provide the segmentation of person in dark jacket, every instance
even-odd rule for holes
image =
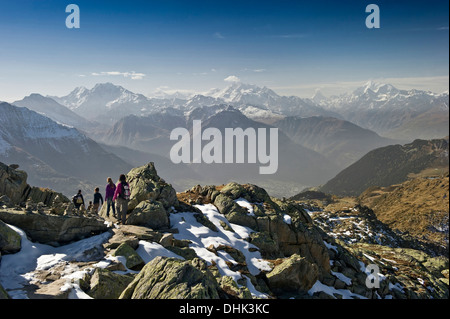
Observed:
[[[82,204],[84,206],[85,204],[81,189],[80,191],[79,189],[78,192],[72,199],[72,200],[74,204],[76,209],[79,210]]]
[[[93,208],[92,212],[94,213],[98,213],[98,211],[100,204],[100,200],[102,205],[103,205],[104,201],[102,196],[100,192],[99,191],[99,187],[95,188],[94,199],[93,204]]]
[[[112,206],[113,216],[116,217],[116,213],[115,206],[113,199],[116,187],[116,186],[113,182],[111,177],[108,177],[107,179],[107,183],[105,193],[105,200],[107,204],[107,217],[109,217],[109,211]]]

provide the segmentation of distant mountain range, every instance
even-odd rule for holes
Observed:
[[[370,82],[350,93],[325,98],[319,91],[311,98],[301,98],[294,96],[280,96],[270,88],[236,82],[221,90],[216,89],[206,93],[183,98],[179,95],[159,98],[150,98],[141,94],[137,94],[110,83],[97,84],[91,89],[80,87],[63,97],[51,97],[56,101],[88,120],[112,125],[121,118],[128,115],[145,116],[164,111],[172,114],[181,115],[200,107],[225,104],[233,106],[249,118],[270,124],[287,116],[307,117],[316,116],[332,117],[349,121],[363,128],[370,129],[382,136],[410,142],[418,138],[442,138],[448,131],[449,98],[448,91],[440,94],[418,90],[400,90],[391,85]]]
[[[366,85],[357,89],[351,93],[332,97],[328,99],[320,98],[315,99],[321,107],[340,114],[343,118],[360,126],[374,131],[383,136],[410,141],[419,138],[425,139],[445,137],[449,129],[449,96],[448,91],[440,94],[418,90],[400,90],[391,85],[376,83],[369,81]]]
[[[103,162],[115,153],[121,154],[113,158],[120,161],[120,167],[127,165],[137,166],[156,158],[161,164],[161,174],[172,179],[179,191],[201,182],[225,183],[231,180],[259,183],[272,194],[279,196],[292,196],[305,187],[323,184],[345,168],[355,163],[367,153],[377,148],[398,143],[405,144],[417,138],[442,138],[448,134],[449,113],[448,92],[440,94],[416,90],[399,90],[391,85],[370,82],[351,93],[327,98],[318,92],[311,98],[288,97],[279,95],[269,88],[236,82],[223,89],[212,90],[207,93],[188,96],[179,95],[150,98],[110,83],[97,84],[91,90],[80,86],[64,97],[45,97],[36,93],[12,104],[38,112],[33,116],[40,115],[44,128],[50,118],[59,127],[74,133],[83,143],[71,140],[60,146],[59,140],[52,136],[43,137],[39,143],[48,144],[39,151],[29,138],[40,133],[29,127],[29,137],[6,133],[14,129],[13,123],[26,127],[31,124],[31,117],[18,124],[14,117],[15,111],[11,114],[4,113],[3,121],[9,125],[1,128],[3,133],[0,137],[0,149],[4,153],[8,150],[10,159],[28,165],[39,163],[50,175],[73,176],[83,181],[92,180],[94,176],[106,174],[107,169],[80,169],[91,163]],[[276,175],[261,177],[255,170],[256,165],[235,165],[173,164],[168,157],[174,142],[169,140],[170,132],[176,127],[191,129],[193,120],[202,120],[204,128],[217,126],[223,133],[224,127],[259,128],[278,127],[280,134],[280,157],[279,170]],[[89,145],[86,155],[91,160],[78,159],[73,154],[81,153],[80,146],[68,147],[75,144]],[[31,166],[28,170],[31,183],[34,176],[44,176]],[[53,151],[45,151],[46,147],[53,146]],[[50,183],[49,187],[63,191]],[[39,185],[47,185],[40,180]]]

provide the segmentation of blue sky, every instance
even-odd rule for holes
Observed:
[[[99,82],[111,82],[148,96],[158,89],[202,92],[213,88],[226,86],[225,78],[235,76],[243,82],[266,86],[283,95],[310,96],[317,87],[328,95],[350,90],[369,80],[386,81],[403,88],[412,87],[440,92],[448,89],[449,47],[449,1],[298,1],[188,1],[148,1],[22,0],[12,1],[0,0],[0,100],[12,101],[34,92],[52,95],[65,95],[78,86],[90,87]],[[77,4],[81,12],[81,29],[68,29],[65,25],[66,16],[65,7],[71,3]],[[367,29],[365,6],[373,2],[380,7],[381,29]]]

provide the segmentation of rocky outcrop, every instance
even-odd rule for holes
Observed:
[[[169,215],[161,202],[155,201],[146,200],[139,203],[129,215],[127,219],[127,225],[138,225],[147,227],[153,229],[165,229],[169,228]]]
[[[445,299],[449,298],[448,285],[448,277],[445,277],[445,269],[448,270],[449,264],[448,258],[444,257],[433,257],[424,252],[414,249],[394,248],[378,245],[366,244],[360,243],[347,248],[353,255],[358,257],[364,264],[375,264],[383,275],[380,279],[380,287],[376,291],[381,296],[391,295],[396,299],[426,299],[430,298]]]
[[[159,177],[155,168],[154,163],[151,162],[146,165],[133,169],[125,176],[131,188],[131,195],[128,207],[127,225],[136,225],[145,226],[154,229],[169,228],[169,222],[168,217],[171,210],[179,204],[177,199],[176,192],[172,186]],[[106,219],[106,205],[104,205],[98,214]]]
[[[219,299],[218,288],[218,284],[213,275],[208,269],[206,263],[202,260],[197,258],[191,261],[182,261],[178,259],[159,257],[147,264],[130,284],[121,294],[120,299]]]
[[[20,235],[9,227],[1,220],[0,221],[0,259],[1,257],[1,253],[14,253],[20,251],[21,247],[21,239]]]
[[[8,294],[1,285],[0,283],[0,300],[5,299],[10,299],[10,296]]]
[[[23,171],[17,170],[18,166],[12,165],[8,166],[0,162],[0,196],[5,195],[8,197],[10,205],[18,205],[30,201],[36,203],[42,203],[47,206],[51,206],[55,200],[65,203],[69,203],[69,199],[62,194],[53,191],[45,188],[32,187],[27,184],[27,173]]]
[[[307,259],[296,254],[293,254],[292,256],[281,261],[281,263],[275,266],[271,272],[267,274],[268,284],[269,288],[276,294],[292,293],[297,294],[306,293],[315,283],[318,279],[319,273],[317,265],[310,263]]]
[[[91,297],[95,299],[118,299],[123,290],[134,280],[133,276],[129,275],[121,275],[105,269],[97,268],[89,279],[89,285],[86,290],[86,293]]]
[[[251,234],[250,242],[259,248],[263,258],[273,258],[288,257],[294,254],[298,254],[305,257],[311,262],[317,264],[320,270],[326,272],[330,270],[328,253],[318,230],[310,217],[301,206],[289,201],[282,201],[270,197],[265,190],[255,185],[248,184],[242,185],[233,182],[220,187],[210,186],[203,187],[197,186],[179,196],[180,201],[184,201],[190,204],[196,204],[213,203],[229,222],[251,228],[255,232]],[[249,212],[248,208],[238,204],[238,199],[245,199],[253,212]]]
[[[94,217],[72,216],[59,216],[43,212],[18,210],[9,208],[10,209],[0,209],[0,220],[8,224],[16,226],[24,231],[31,240],[55,246],[74,241],[107,231],[108,227],[103,220]]]
[[[158,176],[154,163],[151,162],[146,165],[132,169],[126,176],[131,189],[131,196],[129,204],[129,211],[132,211],[140,203],[147,200],[152,200],[156,202],[160,202],[165,209],[168,209],[173,206],[177,206],[178,202],[176,192],[173,187]]]
[[[17,169],[17,165],[7,166],[0,162],[0,222],[10,224],[21,229],[34,241],[57,246],[66,243],[84,238],[108,230],[103,220],[90,216],[86,216],[75,210],[68,198],[61,194],[48,189],[33,187],[27,184],[27,173]],[[11,231],[0,225],[0,251],[9,252],[20,250],[20,240],[15,236],[11,237]]]
[[[172,187],[158,176],[152,163],[131,171],[127,176],[133,191],[126,225],[105,223],[106,204],[99,215],[77,211],[61,197],[55,196],[49,206],[29,199],[17,206],[6,194],[0,197],[0,253],[12,253],[20,249],[17,238],[5,223],[16,226],[25,231],[30,239],[56,246],[101,232],[109,231],[93,249],[89,248],[75,264],[67,261],[27,274],[34,278],[30,284],[37,287],[35,293],[27,296],[34,297],[68,298],[74,294],[62,285],[94,299],[248,299],[256,297],[277,298],[448,298],[448,258],[431,256],[419,250],[385,247],[398,245],[397,241],[386,241],[391,234],[387,228],[377,228],[374,213],[361,207],[327,215],[319,209],[313,213],[307,211],[301,202],[271,198],[265,190],[255,185],[231,183],[220,186],[198,186],[177,195]],[[367,222],[369,231],[383,233],[383,240],[366,243],[347,240],[345,236],[361,238]],[[373,263],[379,267],[380,283],[378,288],[367,287],[368,270]],[[74,279],[66,274],[75,268],[85,273],[83,279]],[[360,233],[352,227],[356,225],[363,227]],[[196,232],[187,233],[191,223]],[[0,298],[7,297],[0,288]]]
[[[145,264],[145,263],[142,259],[131,246],[126,243],[123,243],[114,251],[113,256],[122,256],[126,259],[125,266],[128,268],[134,270],[138,270],[142,269]]]

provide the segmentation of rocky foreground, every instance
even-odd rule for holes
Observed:
[[[26,172],[0,164],[0,298],[31,298],[158,299],[186,299],[315,298],[398,299],[415,298],[448,298],[448,257],[434,256],[421,250],[408,248],[388,229],[378,225],[375,215],[366,207],[358,206],[332,216],[297,201],[273,198],[263,189],[255,185],[242,185],[234,183],[218,186],[197,186],[183,193],[176,193],[172,186],[159,177],[153,163],[133,169],[127,175],[132,191],[126,225],[119,225],[114,217],[106,217],[106,204],[98,214],[76,211],[67,198],[52,191],[29,187],[26,182]],[[352,219],[355,223],[345,229],[342,221]],[[13,268],[19,258],[23,258],[23,267]],[[44,252],[35,256],[31,250]]]

